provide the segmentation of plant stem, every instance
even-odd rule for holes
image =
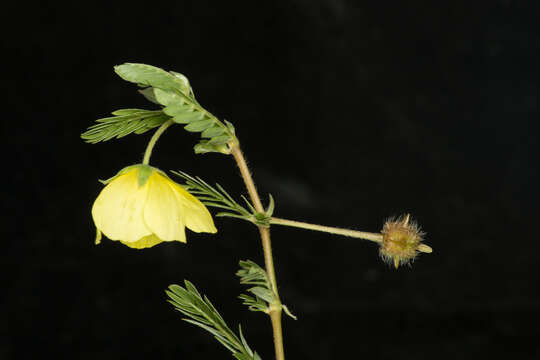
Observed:
[[[147,146],[142,163],[145,165],[148,165],[153,148],[159,138],[168,127],[174,123],[175,122],[171,119],[164,123],[163,123],[153,135],[150,141]]]
[[[273,259],[271,246],[270,231],[268,227],[258,226],[264,253],[266,271],[273,291],[275,295],[275,302],[269,305],[269,315],[272,323],[274,344],[276,360],[285,360],[284,352],[281,320],[282,306],[279,297]],[[231,152],[237,164],[254,207],[257,212],[264,213],[264,209],[254,183],[250,172],[243,154],[237,143],[230,144]]]
[[[326,226],[284,219],[272,217],[270,220],[270,224],[273,224],[306,229],[324,232],[346,236],[350,237],[359,238],[380,243],[382,243],[383,235],[379,233],[372,233],[340,228]]]

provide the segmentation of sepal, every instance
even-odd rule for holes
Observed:
[[[102,184],[106,185],[118,177],[132,170],[137,168],[139,169],[138,174],[138,182],[139,186],[144,186],[154,171],[157,171],[164,176],[168,177],[163,171],[157,168],[148,165],[142,164],[135,164],[123,168],[119,171],[112,177],[105,180],[99,180]]]

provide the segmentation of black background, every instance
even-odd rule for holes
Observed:
[[[188,278],[211,298],[232,327],[241,322],[249,342],[266,360],[273,357],[270,322],[263,314],[248,312],[235,297],[243,290],[234,275],[240,258],[264,263],[256,227],[230,219],[217,218],[218,235],[188,233],[188,244],[171,243],[138,252],[108,240],[95,247],[90,208],[102,185],[96,180],[108,178],[123,167],[140,161],[150,133],[92,146],[81,141],[80,135],[93,121],[118,108],[153,108],[128,84],[115,75],[112,66],[125,62],[143,62],[188,75],[200,103],[217,116],[233,122],[261,194],[274,194],[277,216],[368,231],[379,231],[386,217],[411,212],[427,233],[426,242],[435,249],[432,255],[421,255],[413,265],[395,270],[380,261],[374,243],[289,228],[272,227],[274,253],[281,297],[300,320],[284,319],[285,348],[289,359],[367,358],[374,359],[447,359],[510,356],[534,360],[540,353],[538,346],[538,157],[540,48],[537,1],[395,1],[296,0],[260,2],[187,1],[138,3],[41,5],[21,2],[3,7],[3,111],[3,225],[0,357],[5,360],[53,356],[57,359],[180,359],[231,358],[226,349],[201,330],[185,323],[165,300],[164,288]],[[246,194],[232,158],[217,154],[192,155],[197,136],[175,126],[166,132],[155,149],[151,163],[163,169],[179,169],[223,185],[235,195]]]

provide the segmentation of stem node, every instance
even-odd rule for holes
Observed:
[[[265,268],[273,291],[276,299],[276,303],[271,304],[268,312],[272,323],[274,344],[276,360],[285,360],[283,342],[281,319],[282,310],[278,292],[271,246],[270,231],[269,227],[258,225],[260,235],[265,259]],[[264,209],[254,183],[250,172],[243,154],[237,143],[231,144],[231,152],[237,164],[255,210],[259,213],[265,213]]]

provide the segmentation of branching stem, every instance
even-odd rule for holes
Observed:
[[[271,246],[270,231],[268,227],[258,226],[264,253],[266,272],[267,272],[272,289],[275,295],[275,302],[269,305],[269,314],[272,325],[276,360],[285,360],[284,352],[281,319],[282,308],[278,292]],[[231,152],[237,164],[253,205],[257,212],[264,213],[264,209],[245,159],[241,150],[237,143],[232,143],[230,146]]]

